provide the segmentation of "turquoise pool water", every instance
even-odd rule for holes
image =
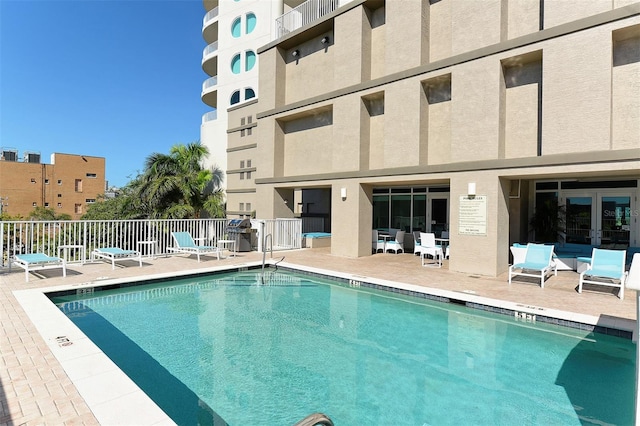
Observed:
[[[459,306],[340,284],[328,280],[286,272],[268,272],[266,285],[257,285],[259,273],[247,271],[101,291],[85,296],[64,296],[51,299],[178,424],[291,425],[314,411],[325,412],[338,425],[412,425],[633,424],[635,345],[629,340],[553,326],[519,322],[510,317],[495,315]]]

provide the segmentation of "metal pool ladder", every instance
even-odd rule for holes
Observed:
[[[327,426],[334,426],[333,421],[326,415],[322,413],[312,413],[294,425],[295,426],[314,426],[318,425]]]
[[[262,273],[264,273],[266,257],[267,247],[267,241],[269,240],[271,244],[270,244],[269,248],[270,246],[271,257],[273,257],[273,239],[272,234],[268,234],[264,236],[263,244],[263,248],[262,246],[263,251],[262,266]]]

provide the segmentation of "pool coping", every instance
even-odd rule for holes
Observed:
[[[183,277],[253,269],[259,269],[263,263],[255,261],[230,265],[134,277],[111,279],[98,279],[89,282],[13,291],[14,296],[97,419],[100,424],[129,424],[134,420],[136,424],[153,425],[171,425],[175,423],[70,320],[49,298],[48,293],[73,292],[89,292],[96,287],[132,285]],[[454,291],[392,281],[317,268],[267,260],[266,265],[325,278],[336,278],[351,287],[365,287],[447,303],[463,304],[471,308],[512,316],[516,321],[535,323],[544,322],[581,330],[593,331],[629,338],[633,336],[635,321],[623,318],[595,316],[499,300],[476,295],[471,292]]]

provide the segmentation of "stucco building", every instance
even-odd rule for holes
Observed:
[[[18,155],[18,151],[14,149],[2,149],[2,155],[0,159],[0,197],[3,203],[2,211],[12,216],[19,216],[25,217],[37,207],[46,207],[55,210],[56,214],[68,214],[74,219],[79,219],[86,211],[89,204],[96,202],[99,195],[105,193],[105,158],[88,156],[57,153],[52,154],[50,164],[43,164],[38,153],[24,152],[21,159]]]
[[[637,198],[640,167],[640,3],[636,1],[576,1],[566,0],[528,1],[408,0],[404,1],[354,0],[260,48],[259,103],[230,113],[229,131],[242,127],[241,118],[255,114],[258,124],[252,136],[256,139],[256,205],[258,217],[292,217],[303,200],[295,199],[307,189],[327,192],[331,214],[332,254],[343,256],[370,256],[372,227],[450,232],[450,270],[495,276],[508,269],[510,243],[536,240],[529,224],[538,206],[551,198],[566,209],[566,221],[559,239],[572,244],[638,246],[640,241]]]

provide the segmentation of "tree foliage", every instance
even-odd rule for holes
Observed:
[[[61,220],[70,220],[72,219],[70,215],[65,213],[57,214],[53,208],[39,206],[29,213],[28,218],[30,220],[42,220],[46,221]]]
[[[203,163],[209,153],[208,149],[197,141],[186,145],[178,144],[172,147],[169,154],[153,153],[146,158],[144,171],[122,188],[120,195],[112,199],[106,199],[92,205],[82,219],[124,219],[147,218],[169,219],[198,218],[206,215],[212,217],[224,217],[225,213],[223,192],[221,186],[223,179],[223,172],[217,167],[209,169],[204,168]]]

